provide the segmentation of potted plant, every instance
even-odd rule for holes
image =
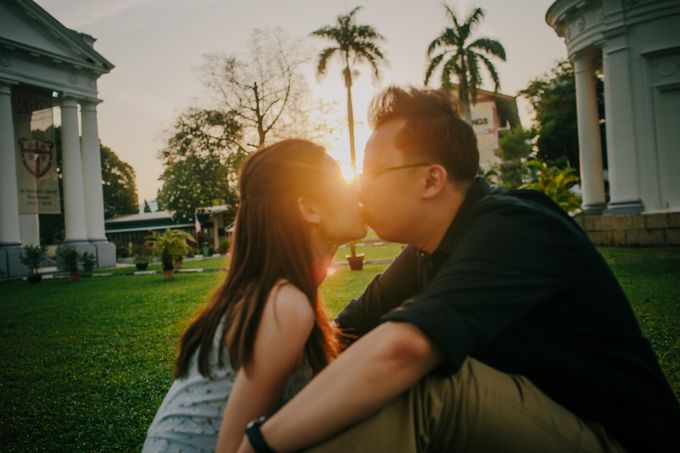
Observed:
[[[164,233],[160,234],[155,231],[147,241],[147,245],[151,248],[155,255],[159,257],[161,261],[165,279],[172,279],[174,276],[175,263],[178,257],[182,256],[188,252],[187,240],[191,240],[191,236],[183,231],[167,229]]]
[[[149,247],[140,244],[135,246],[134,251],[134,256],[133,261],[135,265],[137,270],[142,271],[147,270],[148,267],[151,261],[150,251]]]
[[[356,253],[356,243],[352,241],[349,243],[351,254],[345,256],[352,271],[362,270],[364,262],[365,255],[363,253],[359,254]]]
[[[58,252],[58,255],[62,262],[65,271],[69,272],[71,281],[80,281],[80,275],[78,271],[79,267],[78,265],[80,256],[80,253],[76,249],[69,247],[61,247]]]
[[[36,283],[41,281],[42,277],[38,272],[41,262],[45,255],[43,249],[38,245],[27,244],[23,246],[23,252],[20,258],[22,263],[32,271],[27,277],[28,283]]]
[[[83,268],[84,274],[89,275],[93,273],[94,268],[96,264],[96,256],[92,253],[87,252],[83,252],[80,258],[81,263]]]

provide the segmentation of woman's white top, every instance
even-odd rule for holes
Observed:
[[[214,336],[209,359],[210,378],[206,378],[199,373],[197,364],[198,350],[192,356],[186,377],[175,380],[163,401],[148,431],[142,453],[171,452],[213,452],[215,448],[226,403],[230,394],[237,374],[231,365],[226,346],[222,355],[224,367],[218,367],[218,354],[222,328],[222,324]],[[311,370],[309,366],[305,366],[290,377],[285,391],[280,402],[280,406],[293,397],[311,378]]]

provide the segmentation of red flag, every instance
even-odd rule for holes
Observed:
[[[201,232],[201,225],[199,221],[196,212],[195,215],[195,230],[197,234]]]

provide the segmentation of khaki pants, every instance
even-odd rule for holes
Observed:
[[[347,452],[516,452],[520,453],[539,452],[624,452],[623,448],[606,434],[600,425],[587,423],[553,401],[523,376],[502,373],[474,359],[468,359],[454,377],[443,379],[427,377],[378,412],[308,451],[316,453]]]

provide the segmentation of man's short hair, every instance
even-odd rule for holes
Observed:
[[[392,119],[401,118],[406,120],[406,124],[395,138],[395,145],[403,151],[405,156],[418,155],[443,166],[454,181],[466,182],[471,181],[477,176],[479,165],[479,155],[476,138],[473,128],[460,117],[457,103],[450,93],[442,90],[420,89],[409,87],[405,88],[390,86],[375,96],[371,102],[368,115],[369,124],[374,130]]]

